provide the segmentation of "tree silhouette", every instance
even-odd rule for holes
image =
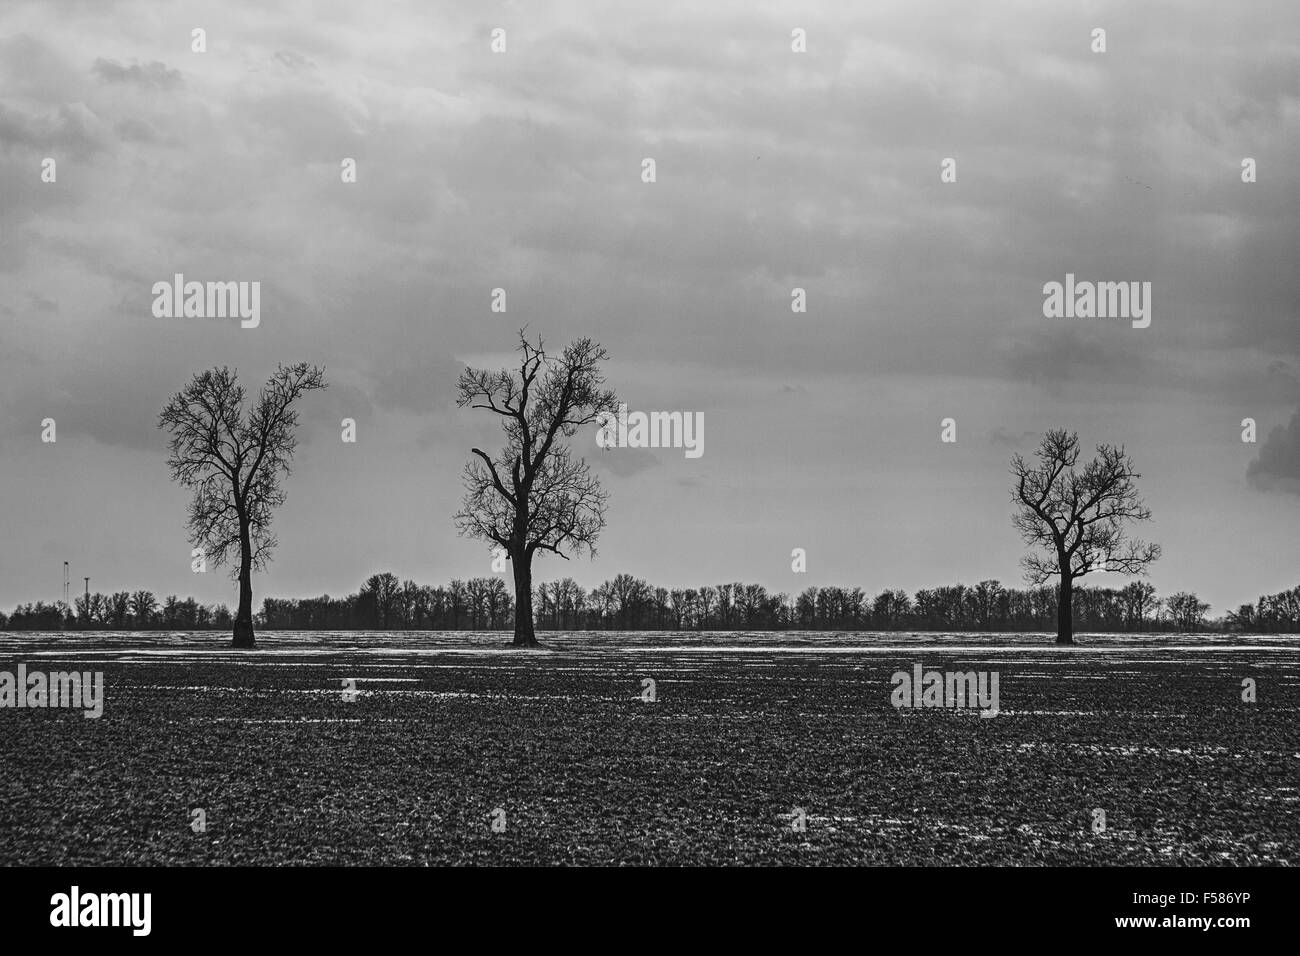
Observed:
[[[545,352],[541,338],[532,344],[520,330],[518,370],[486,371],[467,367],[458,380],[458,406],[485,409],[499,416],[508,441],[495,459],[476,447],[464,473],[466,495],[454,521],[460,534],[504,547],[513,567],[515,590],[514,646],[535,646],[531,562],[540,550],[564,556],[585,550],[594,555],[594,543],[605,524],[606,495],[584,459],[574,459],[566,443],[581,428],[617,411],[617,398],[606,388],[599,364],[608,358],[604,349],[588,338],[575,340],[558,357]]]
[[[202,548],[216,567],[222,565],[236,548],[239,562],[231,568],[239,583],[239,605],[233,625],[233,646],[253,647],[251,572],[264,568],[277,541],[269,530],[274,511],[285,499],[281,485],[296,445],[295,429],[298,419],[294,404],[303,393],[325,387],[322,368],[300,363],[278,367],[248,410],[244,406],[245,393],[232,370],[224,366],[196,374],[189,384],[174,396],[159,415],[159,427],[171,432],[169,463],[172,479],[194,490],[188,520],[191,544]]]
[[[1037,464],[1031,467],[1018,453],[1013,458],[1011,471],[1016,483],[1011,496],[1017,508],[1012,521],[1026,543],[1039,549],[1021,560],[1030,584],[1039,585],[1059,575],[1057,644],[1073,644],[1072,594],[1074,580],[1093,571],[1141,575],[1161,554],[1159,545],[1126,539],[1125,522],[1150,520],[1151,514],[1137,495],[1135,480],[1140,477],[1122,446],[1097,445],[1097,456],[1080,471],[1076,471],[1080,450],[1077,434],[1060,429],[1047,432],[1036,452]]]
[[[153,593],[147,590],[138,590],[131,595],[130,602],[131,615],[137,628],[146,629],[152,626],[157,609],[157,602]]]
[[[1133,581],[1119,592],[1119,597],[1122,603],[1125,626],[1130,629],[1142,629],[1149,614],[1155,611],[1160,603],[1157,599],[1155,587],[1147,581]]]
[[[1200,600],[1196,593],[1179,591],[1168,597],[1165,602],[1171,622],[1176,629],[1182,632],[1191,632],[1199,630],[1202,625],[1206,613],[1210,608],[1209,604]]]

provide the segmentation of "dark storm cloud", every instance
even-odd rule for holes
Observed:
[[[1252,485],[1260,489],[1282,491],[1300,495],[1300,409],[1296,410],[1287,426],[1275,426],[1262,446],[1257,457],[1248,467],[1247,476]]]
[[[1233,344],[1256,348],[1268,355],[1284,354],[1300,360],[1300,269],[1296,268],[1296,250],[1300,248],[1300,195],[1279,195],[1280,190],[1271,190],[1267,199],[1274,207],[1266,211],[1260,208],[1261,219],[1252,225],[1233,258],[1220,288],[1210,293],[1212,301],[1219,305],[1229,341]]]
[[[69,383],[48,382],[45,388],[29,386],[14,398],[11,408],[15,419],[26,426],[25,434],[33,441],[39,433],[38,423],[47,417],[56,420],[58,440],[63,446],[82,437],[105,445],[163,454],[166,440],[156,428],[156,415],[162,404],[157,398],[158,392],[138,379],[128,381],[107,375]]]

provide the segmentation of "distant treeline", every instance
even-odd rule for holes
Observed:
[[[535,624],[539,630],[866,630],[1052,631],[1056,626],[1057,594],[1055,587],[1006,588],[995,580],[918,590],[914,595],[892,588],[870,596],[860,588],[810,587],[796,595],[769,593],[763,585],[735,583],[684,589],[665,589],[629,574],[620,574],[588,592],[571,578],[537,584],[534,595]],[[514,599],[502,576],[455,580],[444,586],[419,585],[386,572],[369,578],[358,593],[339,598],[265,599],[257,625],[265,629],[355,629],[492,630],[513,628]],[[1088,631],[1193,631],[1205,628],[1300,633],[1300,588],[1260,598],[1257,605],[1245,605],[1219,621],[1205,622],[1209,605],[1190,592],[1178,592],[1161,600],[1149,582],[1135,581],[1121,589],[1076,587],[1072,609],[1076,628]]]
[[[369,577],[357,593],[337,598],[326,595],[316,598],[294,599],[266,598],[255,622],[260,629],[319,630],[364,629],[401,630],[496,630],[513,628],[514,600],[502,577],[486,577],[452,581],[446,586],[419,585],[410,580],[403,582],[390,572]]]
[[[587,593],[570,578],[538,586],[536,600],[537,627],[553,629],[630,630],[924,630],[997,631],[1052,630],[1056,627],[1057,591],[1051,586],[1026,589],[1005,588],[995,580],[918,590],[913,596],[900,589],[886,589],[871,597],[860,588],[808,587],[796,596],[769,593],[762,585],[737,582],[693,589],[660,589],[632,575],[622,574]],[[1097,631],[1194,630],[1204,627],[1208,605],[1183,591],[1161,602],[1150,583],[1135,582],[1122,589],[1076,588],[1072,608],[1076,629]]]
[[[171,594],[159,602],[151,591],[142,590],[133,592],[122,591],[107,595],[97,592],[76,597],[72,607],[61,601],[19,605],[8,617],[0,612],[0,627],[12,630],[131,630],[170,629],[180,630],[231,629],[232,614],[224,604],[202,605],[192,597],[180,598]]]
[[[918,590],[914,595],[892,588],[870,596],[860,588],[810,587],[795,595],[769,593],[762,585],[735,583],[684,589],[662,589],[629,574],[620,574],[588,592],[570,578],[539,584],[535,590],[535,621],[540,630],[872,630],[1051,631],[1056,626],[1057,594],[1055,587],[1006,588],[995,580]],[[455,580],[444,586],[427,586],[384,573],[371,576],[354,595],[297,599],[266,598],[255,622],[259,628],[274,630],[502,630],[514,627],[514,600],[502,576]],[[1267,596],[1207,623],[1209,606],[1187,591],[1160,598],[1151,584],[1136,580],[1121,589],[1076,588],[1073,609],[1076,630],[1101,632],[1227,630],[1273,633],[1300,633],[1300,587]],[[189,598],[166,597],[160,604],[148,590],[78,597],[72,609],[62,602],[21,605],[8,617],[0,613],[0,627],[16,630],[130,629],[223,630],[231,626],[231,613],[225,605],[204,606]]]

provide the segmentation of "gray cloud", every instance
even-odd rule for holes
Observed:
[[[1095,331],[1081,330],[1073,326],[1058,327],[1042,331],[1011,343],[1007,352],[1008,369],[1012,375],[1057,392],[1066,384],[1084,378],[1094,381],[1130,381],[1142,374],[1150,361],[1141,349],[1141,340],[1128,335],[1130,330],[1110,323],[1115,327]]]
[[[290,71],[296,71],[316,68],[316,64],[308,58],[291,50],[281,50],[275,52],[274,57],[276,61]]]
[[[1300,402],[1300,367],[1284,360],[1278,359],[1269,364],[1266,374],[1266,383],[1269,390],[1284,402]]]
[[[661,467],[660,456],[669,453],[660,450],[633,448],[608,448],[602,449],[595,446],[593,440],[590,447],[579,447],[577,456],[583,458],[598,472],[603,471],[621,478],[628,478]]]
[[[1260,489],[1284,491],[1300,495],[1300,409],[1296,410],[1288,425],[1275,427],[1259,450],[1258,456],[1248,465],[1247,476],[1251,484]]]
[[[1041,433],[1030,430],[1024,430],[1013,432],[999,426],[989,431],[988,436],[989,442],[996,446],[1019,448],[1036,441],[1041,437]]]
[[[172,90],[183,84],[182,72],[157,61],[145,64],[135,63],[128,66],[119,62],[101,57],[96,59],[92,67],[92,72],[105,81],[111,83],[127,83],[158,90]]]
[[[16,147],[24,147],[60,158],[61,153],[76,159],[91,158],[104,147],[103,122],[85,103],[62,104],[41,115],[29,113],[0,104],[0,149],[7,151]]]
[[[400,358],[393,357],[391,365],[372,367],[366,372],[375,402],[380,408],[428,414],[452,408],[455,398],[455,383],[465,366],[449,357],[429,355],[416,360],[408,354]]]
[[[5,98],[20,99],[29,98],[49,102],[61,102],[75,97],[82,82],[57,43],[48,43],[25,32],[11,36],[0,38],[0,86]]]
[[[154,143],[160,140],[157,131],[147,122],[133,118],[129,118],[120,121],[114,126],[114,130],[123,142]]]

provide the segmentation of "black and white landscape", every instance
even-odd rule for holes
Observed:
[[[422,3],[13,2],[0,8],[0,863],[8,866],[459,865],[1289,866],[1300,864],[1300,14],[1290,3]]]

